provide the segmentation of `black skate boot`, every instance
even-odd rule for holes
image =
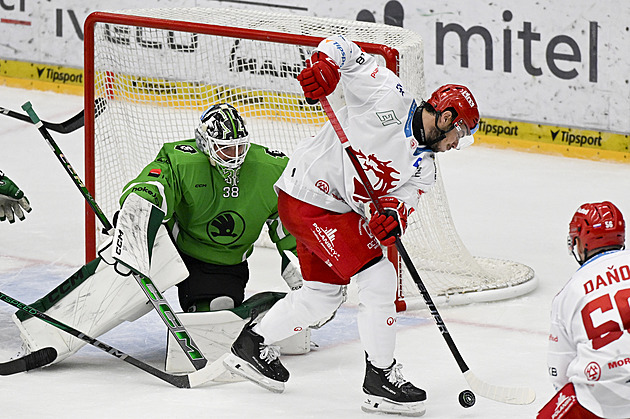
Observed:
[[[426,399],[426,395],[425,391],[416,387],[412,384],[404,379],[401,372],[402,364],[397,364],[395,360],[389,368],[381,369],[374,366],[366,359],[366,373],[363,385],[363,390],[367,397],[362,406],[362,410],[369,413],[377,412],[397,414],[405,416],[422,416],[425,412],[424,402]]]
[[[244,328],[231,347],[232,354],[228,355],[223,361],[226,368],[232,372],[252,381],[257,384],[271,391],[280,393],[284,391],[284,383],[289,379],[289,373],[279,360],[278,357],[280,353],[278,347],[264,344],[264,338],[256,333],[252,329],[253,325],[249,324]]]

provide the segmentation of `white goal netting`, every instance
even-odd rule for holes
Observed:
[[[313,49],[322,38],[334,34],[342,34],[360,43],[365,51],[381,57],[383,65],[397,72],[406,84],[406,89],[419,98],[425,97],[423,70],[423,44],[418,34],[401,28],[371,23],[270,13],[239,9],[174,8],[131,10],[114,13],[93,13],[87,18],[85,38],[86,162],[86,180],[100,206],[110,220],[117,207],[122,187],[153,159],[164,142],[193,138],[200,113],[212,103],[225,102],[234,105],[245,118],[252,141],[290,154],[300,139],[314,135],[327,119],[320,107],[306,104],[296,78]],[[455,304],[501,299],[523,294],[537,286],[533,269],[515,262],[473,257],[462,243],[453,225],[441,178],[438,178],[435,188],[423,196],[421,205],[412,217],[403,241],[435,303]],[[401,281],[402,297],[408,308],[423,307],[422,299],[412,279],[404,273]],[[88,217],[86,236],[88,256],[100,238],[99,229]],[[333,102],[341,103],[344,98],[336,98]]]

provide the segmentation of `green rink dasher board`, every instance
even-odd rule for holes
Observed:
[[[610,160],[622,162],[630,162],[630,134],[597,131],[488,118],[481,118],[479,129],[475,135],[475,143],[548,154],[558,154],[570,157],[598,160]],[[83,69],[9,60],[0,60],[0,84],[12,87],[53,91],[66,94],[83,95]]]
[[[630,134],[607,132],[522,122],[485,118],[481,118],[479,128],[475,136],[475,144],[486,144],[501,147],[551,154],[559,154],[570,157],[598,160],[611,160],[621,162],[630,162]]]

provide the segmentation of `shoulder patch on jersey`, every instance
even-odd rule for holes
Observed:
[[[159,177],[161,174],[161,169],[151,169],[148,174],[148,176],[155,177]]]
[[[175,150],[180,151],[185,153],[196,154],[198,151],[193,147],[189,145],[183,144],[179,144],[174,147]]]
[[[376,112],[376,113],[382,125],[385,126],[396,124],[400,125],[402,123],[401,122],[397,117],[394,111],[395,110],[386,110],[388,111]]]
[[[273,157],[277,158],[281,158],[286,157],[286,154],[279,150],[265,148],[265,153]]]

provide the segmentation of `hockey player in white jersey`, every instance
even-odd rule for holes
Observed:
[[[329,95],[339,86],[343,91],[347,105],[338,111],[338,118],[346,133],[385,210],[384,215],[375,212],[364,187],[329,122],[314,137],[303,140],[294,151],[284,172],[276,184],[279,196],[278,207],[282,223],[297,240],[297,251],[304,280],[303,287],[281,300],[257,323],[246,326],[232,347],[232,355],[225,360],[226,367],[272,391],[281,392],[290,375],[278,358],[278,353],[271,343],[285,338],[331,315],[343,301],[342,287],[352,280],[357,283],[359,301],[358,326],[366,361],[366,369],[363,390],[366,396],[363,410],[417,416],[424,413],[425,391],[405,380],[394,357],[396,312],[394,303],[397,285],[396,269],[383,255],[382,245],[391,245],[404,230],[408,216],[416,206],[421,195],[434,184],[436,176],[434,153],[458,148],[465,143],[470,144],[479,120],[477,105],[470,91],[464,86],[446,85],[435,91],[429,100],[417,102],[398,77],[344,36],[333,36],[321,42],[312,57],[312,66],[305,68],[298,77],[306,98],[313,100]]]
[[[556,296],[552,304],[548,359],[548,369],[551,380],[558,393],[538,414],[538,419],[561,418],[630,418],[630,251],[625,249],[625,228],[623,216],[617,207],[609,201],[598,203],[587,203],[580,206],[570,221],[568,242],[569,248],[581,266]]]

